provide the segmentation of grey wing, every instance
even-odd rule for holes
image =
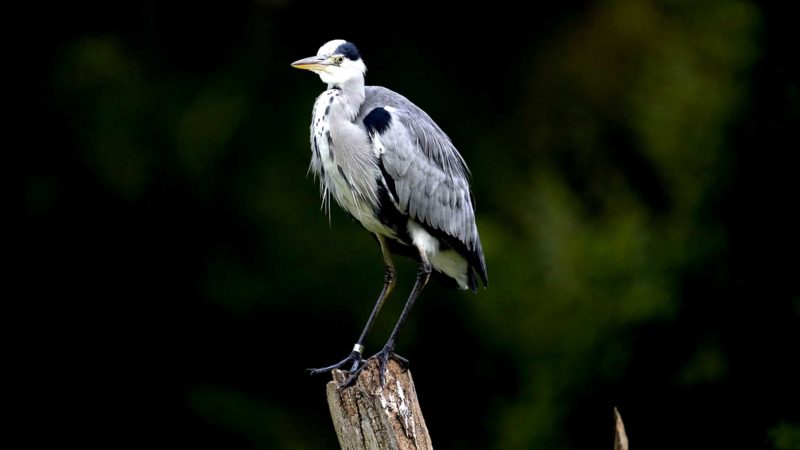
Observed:
[[[384,169],[394,182],[397,205],[401,212],[407,213],[410,217],[460,240],[469,250],[473,250],[477,241],[477,233],[468,180],[463,172],[448,170],[438,161],[425,151],[419,129],[409,126],[407,121],[394,119],[392,125],[379,138],[383,151],[381,158]],[[392,111],[393,119],[398,117],[398,111]]]
[[[381,98],[387,105],[378,108],[385,117],[385,126],[374,127],[369,118],[379,112],[372,108],[365,118],[365,123],[371,135],[385,175],[391,179],[387,181],[394,196],[395,206],[403,213],[423,224],[446,235],[447,241],[457,240],[457,246],[486,284],[486,272],[485,263],[474,215],[474,207],[468,179],[469,172],[463,159],[444,132],[420,109],[398,94],[388,91],[398,98]]]

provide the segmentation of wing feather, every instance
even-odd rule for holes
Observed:
[[[486,284],[486,271],[483,253],[478,235],[469,183],[469,171],[463,159],[444,132],[424,112],[402,96],[384,88],[368,87],[367,98],[362,114],[366,117],[374,108],[384,108],[391,113],[389,126],[373,133],[380,133],[380,141],[384,150],[380,158],[386,173],[392,178],[397,194],[397,205],[402,213],[438,232],[451,244],[460,243],[465,257]]]

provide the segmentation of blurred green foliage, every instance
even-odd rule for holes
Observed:
[[[610,0],[545,7],[535,18],[511,9],[467,10],[452,33],[434,25],[448,16],[409,6],[381,23],[357,27],[371,17],[368,7],[351,11],[339,23],[317,22],[312,8],[295,2],[254,2],[223,8],[136,3],[120,15],[102,9],[75,28],[62,24],[61,40],[48,47],[51,62],[42,75],[43,105],[55,132],[35,140],[45,149],[29,159],[24,187],[31,228],[60,225],[63,231],[42,239],[43,249],[76,258],[56,271],[67,279],[91,273],[81,304],[68,312],[85,325],[103,328],[121,350],[109,363],[161,369],[152,377],[129,371],[107,383],[139,384],[144,396],[129,395],[127,414],[150,417],[144,433],[164,427],[181,443],[224,448],[336,448],[322,389],[325,378],[307,379],[301,369],[340,359],[355,339],[381,285],[380,254],[365,232],[335,210],[329,227],[314,183],[306,174],[311,104],[323,85],[311,74],[290,71],[289,62],[312,53],[327,39],[344,37],[358,44],[369,68],[368,82],[396,89],[428,111],[451,136],[471,167],[491,285],[474,296],[431,285],[415,312],[398,350],[410,358],[434,442],[441,448],[610,448],[612,407],[619,406],[635,448],[797,448],[797,370],[790,368],[798,337],[796,265],[781,264],[781,249],[796,245],[794,222],[782,215],[798,194],[781,140],[798,117],[798,82],[784,70],[787,41],[772,29],[782,12],[746,1]],[[411,285],[413,264],[400,261],[400,284],[369,342],[375,350],[385,338]],[[403,22],[420,32],[412,37],[384,31]],[[498,28],[477,35],[472,24]]]
[[[783,423],[773,427],[770,431],[770,435],[774,442],[774,448],[779,450],[788,449],[794,449],[800,447],[800,426]]]

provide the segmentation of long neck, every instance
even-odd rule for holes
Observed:
[[[344,82],[327,84],[329,89],[338,89],[341,91],[341,95],[345,97],[341,103],[344,109],[346,114],[351,121],[355,120],[366,98],[364,76],[351,79]]]

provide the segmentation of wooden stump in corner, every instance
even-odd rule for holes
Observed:
[[[615,428],[614,450],[628,450],[628,440],[623,421],[619,412],[615,406],[614,410]]]
[[[332,371],[334,380],[327,384],[327,396],[329,407],[340,445],[343,450],[369,450],[376,449],[399,450],[432,450],[432,444],[418,402],[410,371],[404,369],[394,360],[389,361],[387,369],[385,386],[381,387],[377,360],[370,359],[354,385],[342,390],[338,390],[338,384],[345,380],[346,373],[336,370]]]

